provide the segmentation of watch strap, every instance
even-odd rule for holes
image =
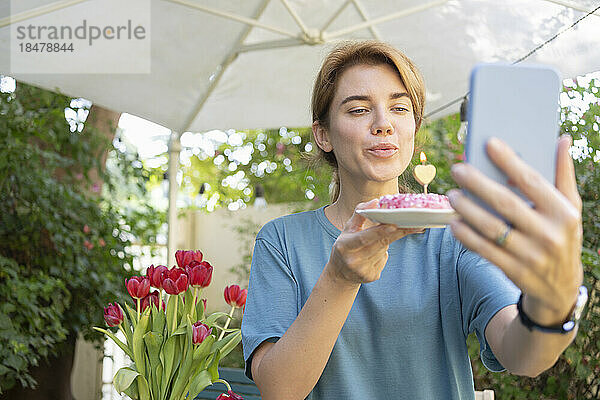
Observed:
[[[536,330],[548,333],[556,333],[565,334],[573,331],[574,328],[578,325],[582,310],[587,300],[587,290],[585,286],[580,286],[579,293],[576,304],[573,311],[569,316],[567,320],[562,323],[556,325],[548,326],[539,325],[530,319],[523,310],[522,302],[523,296],[522,292],[520,296],[517,305],[518,312],[521,323],[530,330],[536,329]]]

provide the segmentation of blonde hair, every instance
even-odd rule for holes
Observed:
[[[425,88],[422,76],[412,61],[400,51],[387,43],[372,40],[359,42],[353,41],[344,42],[338,45],[327,55],[315,80],[313,89],[311,106],[313,122],[317,122],[325,129],[329,129],[329,110],[335,94],[339,78],[346,69],[353,66],[362,64],[371,65],[388,64],[397,71],[411,101],[415,122],[415,134],[419,129],[423,119],[425,96]],[[331,203],[336,201],[339,195],[340,186],[337,162],[334,152],[325,152],[316,145],[316,152],[311,157],[311,161],[315,162],[325,160],[333,169],[333,174],[329,192]],[[408,191],[408,187],[402,176],[401,189]]]

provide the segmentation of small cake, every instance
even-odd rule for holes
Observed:
[[[382,196],[379,200],[379,209],[386,209],[411,208],[430,209],[452,209],[452,208],[446,195],[432,194],[419,194],[401,193],[394,195],[388,195]]]

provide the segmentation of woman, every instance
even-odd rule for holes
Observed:
[[[328,54],[314,84],[312,107],[314,139],[324,159],[334,166],[332,204],[316,210],[282,217],[266,224],[257,236],[251,269],[249,292],[242,328],[246,372],[256,383],[264,399],[368,399],[474,399],[473,381],[465,339],[473,330],[479,339],[483,363],[491,370],[534,376],[549,368],[574,338],[574,333],[556,334],[527,329],[519,319],[516,304],[522,291],[524,313],[540,325],[553,325],[568,319],[584,276],[579,259],[581,244],[581,202],[576,189],[573,165],[568,153],[569,140],[559,140],[556,188],[541,178],[499,141],[490,141],[489,155],[536,205],[534,210],[505,188],[487,179],[467,164],[454,166],[452,173],[457,183],[483,198],[511,222],[513,230],[455,190],[448,194],[461,219],[453,222],[450,229],[402,229],[392,225],[372,223],[356,213],[357,209],[377,207],[377,197],[401,192],[397,179],[406,169],[414,151],[414,137],[422,121],[425,89],[421,78],[413,63],[397,50],[380,42],[345,43]]]

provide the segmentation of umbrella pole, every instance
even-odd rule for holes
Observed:
[[[175,253],[176,249],[175,236],[175,232],[177,221],[177,198],[178,186],[176,178],[179,164],[179,158],[181,149],[180,138],[180,134],[176,132],[172,131],[170,136],[169,145],[168,178],[169,183],[168,200],[168,209],[167,222],[168,226],[167,245],[167,266],[169,268],[175,264]]]

